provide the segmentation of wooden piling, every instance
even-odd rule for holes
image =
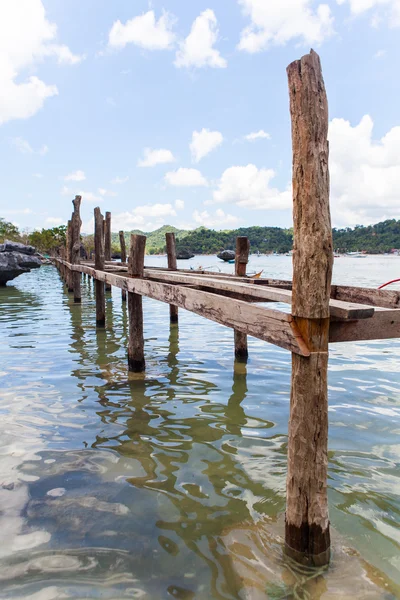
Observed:
[[[66,240],[66,259],[68,263],[71,263],[72,251],[72,222],[70,219],[67,223]],[[73,292],[72,271],[66,268],[66,283],[68,292]]]
[[[292,354],[292,378],[288,448],[287,494],[285,539],[287,552],[298,561],[318,565],[328,564],[330,556],[330,539],[327,494],[328,390],[327,385],[329,322],[329,302],[333,259],[331,223],[329,205],[328,134],[328,106],[319,57],[312,49],[309,54],[290,64],[287,69],[289,86],[293,152],[293,207],[294,231],[292,315],[311,353],[309,357]]]
[[[111,212],[105,212],[104,229],[104,251],[105,261],[111,261]],[[105,287],[105,291],[111,291],[111,285],[106,282]]]
[[[95,231],[94,235],[95,251],[95,270],[104,270],[105,265],[104,250],[103,219],[100,209],[98,207],[94,209],[94,217]],[[96,279],[95,284],[96,310],[96,324],[99,326],[105,326],[105,298],[104,283]]]
[[[132,292],[128,292],[128,307],[129,329],[128,354],[128,367],[131,372],[140,373],[145,371],[144,344],[142,296]],[[144,274],[144,261],[146,240],[146,236],[132,234],[131,237],[129,262],[128,263],[128,276],[136,278],[143,278]]]
[[[168,269],[177,271],[176,244],[175,235],[172,231],[171,233],[166,233],[166,239],[167,259]],[[178,307],[174,305],[170,305],[170,323],[178,323]]]
[[[236,239],[235,271],[236,276],[244,277],[246,274],[246,269],[248,262],[250,248],[250,244],[248,238],[244,236],[238,236]],[[234,329],[234,335],[235,357],[237,360],[244,361],[248,360],[248,354],[247,335]]]
[[[122,263],[126,263],[127,258],[126,251],[126,245],[124,233],[123,231],[119,231],[119,235],[121,251],[121,261]],[[126,290],[122,290],[122,301],[126,301]]]
[[[74,210],[72,215],[71,224],[71,235],[72,239],[71,250],[71,264],[80,264],[80,231],[82,222],[80,216],[81,196],[77,195],[73,201]],[[81,303],[81,274],[75,270],[72,274],[72,281],[74,296],[74,303]]]

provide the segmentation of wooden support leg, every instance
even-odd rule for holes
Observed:
[[[72,215],[71,224],[72,247],[71,250],[71,260],[72,264],[80,264],[80,233],[81,225],[80,212],[81,196],[77,195],[73,201],[74,211]],[[81,303],[81,274],[78,272],[72,272],[72,280],[74,296],[74,303]]]
[[[303,338],[311,352],[309,357],[292,356],[292,378],[288,446],[287,495],[285,537],[287,553],[299,562],[317,565],[328,564],[330,557],[330,538],[327,493],[328,395],[327,377],[329,326],[329,302],[333,260],[332,237],[329,203],[328,143],[328,107],[319,56],[312,52],[289,65],[288,72],[292,126],[293,160],[293,208],[294,232],[292,313]]]
[[[246,268],[248,261],[250,246],[248,238],[244,236],[236,237],[235,275],[243,277],[246,275]],[[234,336],[235,358],[240,361],[247,361],[248,355],[247,335],[234,329]]]
[[[166,244],[167,254],[168,268],[172,270],[177,270],[176,246],[175,233],[166,233]],[[170,323],[178,323],[178,307],[174,305],[170,305]]]
[[[104,249],[105,261],[111,261],[111,212],[105,212],[104,231]],[[111,291],[112,287],[110,284],[106,283],[105,288],[106,291]]]
[[[121,262],[125,263],[127,258],[126,251],[126,245],[124,233],[123,231],[119,231],[119,235],[121,251]],[[126,301],[126,291],[122,289],[121,294],[123,303],[124,302]]]
[[[95,229],[95,269],[104,270],[104,247],[103,224],[103,217],[100,211],[100,208],[96,207],[94,211]],[[96,322],[97,326],[105,326],[105,301],[104,282],[95,280],[96,315]]]
[[[145,371],[144,342],[142,296],[128,291],[128,307],[129,329],[128,354],[128,367],[130,372],[140,373]],[[146,237],[141,235],[131,235],[130,254],[128,268],[128,274],[132,277],[143,277],[144,273],[144,261]]]
[[[67,225],[66,242],[66,259],[69,264],[71,264],[72,256],[72,222],[73,221],[69,220]],[[66,281],[68,292],[73,293],[73,288],[72,271],[66,266]]]

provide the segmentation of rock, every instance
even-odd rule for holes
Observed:
[[[33,246],[27,245],[20,243],[6,240],[3,244],[0,244],[0,252],[16,252],[27,255],[34,255],[36,250]]]
[[[235,252],[231,250],[224,250],[218,254],[217,257],[218,258],[224,261],[234,260],[235,258]]]
[[[40,267],[42,263],[41,259],[35,254],[35,248],[32,246],[28,246],[15,242],[6,241],[2,244],[0,244],[0,286],[4,286],[9,281],[15,278],[21,274],[29,272],[31,269]]]
[[[177,252],[177,259],[181,260],[184,259],[184,260],[193,258],[195,256],[191,251],[186,248],[184,248]]]

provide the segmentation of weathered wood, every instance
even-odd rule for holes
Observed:
[[[128,367],[130,371],[140,373],[145,371],[144,341],[142,296],[132,291],[128,291],[129,330],[128,353]],[[131,235],[130,252],[129,258],[128,273],[131,278],[143,278],[144,272],[144,259],[145,253],[146,237],[141,235]],[[107,275],[105,280],[107,281]]]
[[[175,233],[166,233],[166,241],[167,259],[168,269],[176,271],[177,267],[176,248]],[[178,323],[178,307],[174,305],[170,305],[170,323]]]
[[[347,286],[332,285],[331,297],[340,300],[355,302],[378,307],[393,308],[393,309],[400,308],[400,292],[393,290],[384,290]]]
[[[238,236],[236,239],[235,268],[235,275],[239,277],[244,277],[246,274],[246,270],[248,262],[248,258],[250,249],[250,244],[248,238],[243,236]],[[235,329],[234,332],[234,351],[236,360],[245,361],[248,359],[248,349],[247,336],[246,334]]]
[[[400,338],[400,309],[388,309],[376,307],[372,319],[346,322],[331,321],[329,335],[329,343],[339,342],[372,340]]]
[[[329,303],[333,260],[332,235],[329,203],[328,134],[328,106],[319,57],[312,49],[309,54],[290,64],[288,70],[293,152],[293,209],[294,231],[292,310],[297,325],[312,354],[306,358],[293,354],[289,430],[285,538],[287,552],[298,561],[316,564],[327,564],[330,554],[330,540],[327,491],[328,396],[327,377],[329,325]]]
[[[119,235],[121,252],[121,263],[126,263],[127,259],[126,249],[126,245],[124,231],[119,231]],[[121,294],[122,296],[122,301],[126,301],[126,291],[122,290]]]
[[[292,292],[286,289],[260,286],[250,283],[244,283],[234,280],[220,280],[209,277],[201,276],[189,276],[185,274],[175,273],[169,273],[151,272],[146,269],[145,276],[154,279],[180,283],[189,283],[197,287],[218,293],[229,292],[236,293],[254,301],[263,302],[273,301],[286,303],[290,305],[292,302]],[[343,320],[366,319],[370,318],[374,313],[374,307],[365,305],[335,300],[330,300],[329,305],[330,316]]]
[[[103,217],[99,208],[98,207],[94,209],[94,220],[95,230],[94,234],[95,254],[95,270],[98,272],[104,269],[104,245],[103,222]],[[96,312],[96,322],[98,326],[105,326],[105,299],[104,284],[102,280],[92,275],[96,279],[95,284]]]
[[[216,294],[186,287],[143,279],[134,279],[119,275],[96,270],[88,266],[81,265],[71,267],[120,288],[170,304],[175,304],[180,307],[228,327],[238,330],[296,353],[306,356],[311,355],[291,315],[271,309],[248,304],[240,300],[220,296]]]
[[[66,259],[68,263],[71,263],[72,255],[72,223],[69,219],[67,223],[66,238]],[[65,279],[68,291],[69,292],[73,292],[72,273],[67,269]]]
[[[105,212],[105,218],[103,228],[104,226],[104,251],[105,261],[111,261],[111,212]],[[106,283],[105,290],[107,291],[111,291],[111,286]]]
[[[80,207],[82,198],[78,194],[73,201],[74,210],[72,215],[71,224],[71,234],[72,238],[71,251],[71,264],[80,264],[80,231],[82,223],[80,216]],[[74,303],[81,303],[81,275],[77,272],[72,272],[72,280],[74,296]]]

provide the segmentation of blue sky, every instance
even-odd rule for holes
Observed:
[[[186,228],[204,225],[218,229],[255,225],[291,226],[291,147],[286,66],[313,47],[320,54],[329,101],[330,123],[332,223],[337,226],[373,223],[386,218],[400,218],[400,125],[398,60],[400,56],[400,0],[336,0],[328,3],[305,0],[151,0],[0,0],[0,190],[0,215],[24,228],[46,227],[66,222],[71,212],[73,195],[82,193],[83,231],[91,232],[94,206],[113,212],[113,230],[138,228],[149,231],[167,223]]]

